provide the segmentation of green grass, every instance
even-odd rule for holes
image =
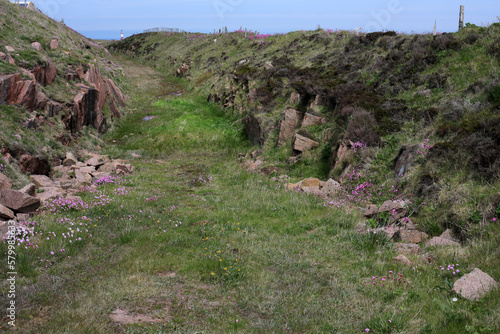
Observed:
[[[495,332],[500,329],[500,301],[498,290],[476,303],[464,300],[453,301],[450,285],[457,277],[468,272],[473,264],[495,277],[499,277],[498,227],[490,226],[483,235],[483,242],[469,245],[461,252],[433,251],[435,264],[423,264],[417,256],[409,258],[416,263],[414,267],[395,265],[391,260],[395,255],[390,242],[380,234],[358,232],[356,226],[362,219],[356,214],[325,206],[321,198],[285,190],[266,176],[246,171],[237,160],[237,153],[244,153],[251,148],[231,119],[225,117],[219,108],[187,93],[180,97],[158,95],[170,90],[170,84],[159,75],[124,60],[123,65],[130,71],[144,71],[145,75],[132,78],[132,84],[137,84],[130,108],[143,111],[129,114],[106,139],[110,145],[104,150],[114,157],[127,156],[139,151],[144,157],[132,161],[137,171],[116,183],[100,186],[97,193],[80,193],[86,204],[103,195],[113,200],[107,204],[55,214],[41,214],[34,217],[37,249],[18,248],[18,314],[17,333],[195,333],[362,333],[368,327],[372,333],[424,333]],[[133,314],[152,317],[156,322],[118,326],[107,316],[117,309],[127,310]],[[438,266],[460,264],[461,274],[442,273]],[[159,90],[151,90],[159,80],[163,84]],[[141,120],[148,115],[159,116],[151,121]],[[0,252],[5,252],[7,244],[0,244]],[[75,236],[64,238],[72,229]],[[2,273],[6,272],[3,261],[0,265]],[[392,277],[402,277],[402,284]]]

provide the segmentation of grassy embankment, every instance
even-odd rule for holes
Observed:
[[[359,215],[324,206],[321,198],[283,190],[264,176],[246,171],[237,161],[237,154],[251,149],[238,124],[234,125],[217,106],[205,102],[188,92],[181,96],[170,95],[185,87],[184,81],[171,79],[127,61],[122,61],[136,89],[130,105],[135,111],[122,120],[119,128],[107,137],[110,144],[106,150],[113,157],[128,157],[138,152],[144,157],[133,161],[138,170],[131,175],[98,188],[98,193],[82,193],[89,207],[51,213],[34,216],[36,235],[30,238],[37,248],[18,246],[18,321],[15,333],[30,333],[188,333],[203,331],[214,333],[246,332],[251,333],[361,333],[368,327],[372,333],[494,333],[500,328],[498,291],[478,302],[470,302],[460,298],[455,303],[450,289],[454,280],[476,266],[498,278],[499,265],[494,238],[470,245],[452,254],[435,250],[435,264],[425,265],[414,256],[415,267],[395,266],[391,261],[395,254],[387,240],[381,234],[361,234],[356,231]],[[155,319],[154,323],[118,326],[107,316],[117,308]],[[439,266],[446,267],[451,264],[461,272],[441,271]],[[158,116],[149,121],[143,121],[144,116]]]

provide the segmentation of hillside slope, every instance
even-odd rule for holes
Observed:
[[[0,2],[0,106],[0,114],[2,125],[0,140],[3,158],[0,162],[6,166],[8,175],[16,181],[18,187],[27,181],[21,173],[42,174],[50,174],[51,167],[60,163],[67,151],[75,151],[80,148],[91,148],[100,144],[99,134],[104,133],[112,124],[112,119],[121,117],[120,109],[125,108],[125,97],[118,86],[123,84],[124,74],[120,67],[113,63],[107,50],[63,24],[53,20],[42,13],[24,8],[4,0]]]
[[[363,34],[332,30],[300,31],[276,36],[249,34],[242,31],[219,35],[158,33],[139,34],[109,45],[110,50],[121,53],[164,72],[187,78],[194,89],[211,101],[223,105],[228,114],[240,116],[253,143],[263,148],[262,157],[270,167],[286,167],[290,176],[301,177],[314,176],[322,178],[333,177],[347,187],[368,184],[363,201],[381,203],[388,196],[377,196],[377,187],[399,189],[394,198],[412,199],[413,214],[422,228],[435,235],[451,227],[462,240],[482,232],[479,223],[487,222],[500,213],[500,197],[498,193],[500,164],[500,22],[487,27],[479,27],[470,24],[458,33],[437,35],[402,35],[391,32]],[[422,207],[422,202],[433,203]]]

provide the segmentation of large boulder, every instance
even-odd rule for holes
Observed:
[[[305,192],[308,193],[319,193],[320,189],[320,180],[316,178],[306,178],[308,179],[304,179],[300,184],[300,189]]]
[[[39,175],[49,175],[50,171],[50,167],[48,163],[45,159],[25,154],[26,155],[22,155],[19,161],[19,167],[23,173],[27,173]]]
[[[293,137],[295,130],[300,124],[305,114],[295,109],[290,108],[286,110],[284,118],[281,122],[280,127],[280,131],[279,135],[278,144],[279,145],[283,144],[287,139]]]
[[[293,145],[293,149],[296,151],[303,152],[313,149],[319,146],[319,142],[318,142],[306,137],[299,134],[295,134]]]
[[[492,289],[498,288],[498,283],[490,276],[479,269],[475,268],[471,273],[465,275],[455,282],[453,286],[453,291],[458,294],[459,294],[464,298],[471,300],[478,300],[483,297]]]
[[[34,212],[40,205],[40,201],[39,199],[29,195],[22,192],[9,189],[2,189],[0,193],[0,203],[12,210],[22,213],[27,213]]]
[[[54,181],[47,176],[45,175],[30,175],[29,177],[32,182],[39,188],[50,187],[54,187],[55,185]]]
[[[342,191],[340,183],[332,179],[329,179],[326,183],[321,189],[321,195],[331,198],[335,197]]]
[[[12,187],[12,180],[5,175],[0,173],[0,191],[3,189],[11,189]]]

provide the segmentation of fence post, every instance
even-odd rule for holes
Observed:
[[[437,20],[436,20],[434,25],[433,32],[433,36],[436,36],[437,34]]]
[[[460,6],[459,23],[459,30],[463,29],[464,27],[464,5],[462,5]]]
[[[247,28],[245,28],[245,39],[247,36]]]

